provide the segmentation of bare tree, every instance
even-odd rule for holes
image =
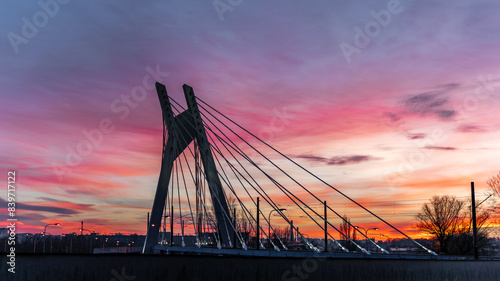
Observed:
[[[251,218],[251,213],[254,217],[254,210],[248,210],[247,214],[242,208],[238,200],[232,193],[228,193],[226,197],[228,208],[230,213],[231,221],[235,222],[235,227],[237,231],[241,233],[246,243],[249,241],[251,234],[255,235],[255,230],[256,224]]]
[[[237,225],[239,229],[242,233],[250,233],[252,228],[253,228],[254,223],[249,221],[247,218],[247,215],[242,211],[237,211],[237,216],[238,222],[237,220]]]
[[[236,198],[233,194],[229,193],[226,197],[229,211],[230,214],[228,215],[230,216],[232,221],[237,221],[237,217],[238,216],[234,217],[234,210],[238,208],[239,207],[239,203]],[[238,213],[239,210],[235,211]]]
[[[446,195],[444,196],[434,196],[428,203],[424,203],[420,213],[416,215],[417,224],[413,227],[433,235],[437,243],[437,249],[440,253],[453,254],[469,254],[472,250],[472,239],[471,232],[472,228],[471,211],[471,205],[453,196]],[[489,216],[489,211],[481,211],[477,213],[477,221],[479,240],[484,241],[488,234],[487,229],[482,227],[488,222]]]
[[[448,253],[452,254],[467,255],[473,255],[473,237],[472,233],[473,229],[472,212],[472,205],[469,199],[468,203],[464,211],[464,217],[460,228],[456,234],[451,237],[449,245]],[[476,208],[476,224],[478,229],[477,236],[478,246],[480,250],[488,245],[488,236],[490,233],[490,224],[491,212],[480,206]],[[479,202],[475,202],[477,206]]]
[[[500,215],[500,171],[498,174],[492,177],[487,180],[487,184],[489,185],[491,193],[494,199],[492,205],[493,209],[497,215]]]
[[[498,174],[492,177],[487,180],[487,184],[488,184],[491,190],[494,194],[495,196],[500,197],[500,171]]]
[[[349,251],[354,250],[356,249],[355,245],[347,238],[349,238],[353,241],[357,240],[356,239],[356,230],[355,228],[351,226],[350,221],[346,215],[343,216],[343,220],[341,223],[339,227],[340,234],[340,240],[345,240],[344,245]]]
[[[285,226],[283,227],[275,227],[274,229],[275,235],[276,235],[282,240],[287,239],[287,237],[289,237],[290,228]]]

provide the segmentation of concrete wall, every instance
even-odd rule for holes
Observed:
[[[21,254],[16,256],[16,274],[7,273],[7,259],[5,255],[1,256],[0,273],[0,280],[52,281],[57,280],[104,280],[108,281],[143,280],[228,280],[243,281],[250,280],[254,281],[269,280],[357,280],[370,281],[374,280],[393,281],[461,281],[465,280],[482,281],[491,281],[500,280],[500,261],[463,261],[358,259],[276,258],[268,258],[186,255],[157,255],[153,256],[129,254],[125,255],[37,255]]]

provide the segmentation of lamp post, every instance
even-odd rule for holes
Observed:
[[[382,234],[378,235],[381,237],[386,237],[389,242],[390,238],[390,237],[386,235]]]
[[[163,238],[161,242],[162,247],[165,243],[166,245],[166,218],[170,217],[170,215],[164,215],[163,218],[164,218],[163,229]],[[173,233],[169,234],[172,235],[172,234]]]
[[[271,226],[271,213],[275,211],[279,211],[281,212],[287,210],[284,208],[280,208],[282,209],[274,209],[270,211],[268,218],[269,225],[268,230],[268,244],[269,248],[271,244],[271,232],[270,234]]]
[[[354,228],[358,229],[359,228],[364,230],[366,239],[365,242],[365,246],[366,250],[368,250],[367,245],[369,244],[367,243],[369,238],[368,239],[368,234],[369,230],[378,230],[378,228],[376,227],[366,229],[362,227],[358,226],[354,226]]]
[[[47,227],[51,225],[58,226],[60,225],[60,223],[57,223],[53,224],[48,224],[44,227],[44,231],[43,234],[44,238],[42,239],[44,239],[43,248],[43,253],[45,253],[45,243],[46,237],[45,239],[46,231]]]
[[[381,237],[386,237],[387,238],[387,242],[390,242],[390,237],[386,235],[382,234],[378,235]],[[387,248],[390,248],[390,245],[387,245]]]
[[[53,224],[47,224],[44,228],[43,236],[44,235],[45,237],[46,232],[46,228],[51,225],[58,226],[60,226],[60,223],[57,223]]]

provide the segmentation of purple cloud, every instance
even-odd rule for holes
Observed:
[[[435,146],[429,146],[429,145],[424,147],[425,149],[438,150],[447,150],[449,151],[453,150],[457,150],[457,148],[451,147]]]
[[[483,126],[471,125],[460,125],[456,130],[456,131],[465,133],[476,132],[483,132],[487,131]]]
[[[324,163],[328,165],[343,165],[356,164],[362,162],[373,160],[375,159],[374,157],[367,155],[356,155],[340,156],[336,156],[329,158],[322,157],[313,155],[300,155],[297,157],[304,159],[310,160],[311,161]]]
[[[408,139],[413,140],[418,139],[422,139],[426,137],[426,134],[420,133],[412,133],[414,134],[409,134],[407,135]]]

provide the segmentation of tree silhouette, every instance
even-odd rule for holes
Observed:
[[[500,171],[498,174],[492,177],[487,180],[487,183],[489,186],[493,196],[495,196],[496,199],[493,204],[493,208],[495,209],[496,213],[500,213],[500,204],[497,203],[500,198]]]
[[[437,242],[438,252],[446,254],[470,254],[472,250],[472,234],[471,205],[464,201],[457,199],[453,196],[446,195],[444,196],[433,196],[429,203],[424,203],[420,213],[415,216],[417,223],[414,227],[415,228],[433,235]],[[488,234],[487,229],[483,227],[487,223],[490,216],[488,211],[478,211],[477,215],[478,241],[485,242]]]
[[[357,240],[356,239],[356,230],[355,228],[351,226],[350,221],[346,215],[343,216],[343,220],[341,223],[339,227],[340,234],[340,240],[344,240],[344,247],[345,247],[350,251],[356,250],[356,246],[350,241],[346,237],[350,238],[353,241]]]
[[[487,180],[487,184],[489,185],[491,189],[494,193],[495,195],[500,197],[500,171],[498,174],[492,177]]]

